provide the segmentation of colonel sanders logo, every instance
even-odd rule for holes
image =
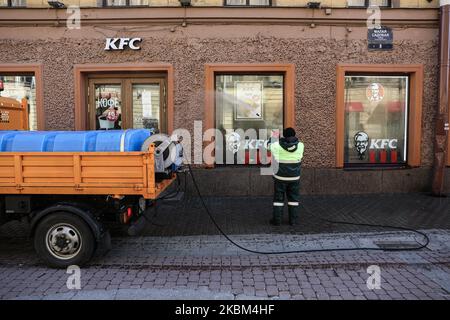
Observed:
[[[357,153],[358,151],[359,159],[362,160],[363,160],[365,155],[365,153],[368,147],[369,142],[369,138],[368,134],[362,131],[358,132],[357,132],[354,137],[354,142]]]
[[[239,150],[241,142],[241,139],[239,134],[235,132],[233,132],[226,135],[226,139],[227,149],[232,152],[235,153]]]
[[[371,83],[366,89],[366,95],[368,100],[372,102],[380,102],[384,97],[384,88],[381,84],[377,83]]]

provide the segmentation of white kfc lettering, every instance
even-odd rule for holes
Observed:
[[[370,148],[371,149],[384,149],[387,147],[389,147],[391,149],[396,149],[397,147],[398,140],[396,139],[371,139]]]
[[[143,40],[140,38],[106,38],[106,41],[105,50],[124,50],[127,45],[130,49],[135,50],[139,50],[140,46],[136,44],[139,43]]]
[[[263,147],[267,148],[267,146],[268,140],[254,139],[250,139],[252,140],[246,140],[245,143],[245,149],[259,149]]]
[[[105,50],[118,50],[116,43],[119,39],[120,38],[106,38],[106,43]]]
[[[129,41],[129,38],[121,38],[119,44],[119,49],[122,50],[124,49],[124,46],[128,45]]]
[[[389,141],[389,148],[392,149],[396,149],[397,147],[397,139],[393,139]]]
[[[134,38],[130,40],[129,45],[130,49],[135,50],[140,50],[140,46],[135,45],[135,42],[139,42],[139,43],[143,40],[140,38]]]
[[[378,141],[379,143],[380,139],[371,139],[370,149],[380,149],[379,145],[378,147]]]

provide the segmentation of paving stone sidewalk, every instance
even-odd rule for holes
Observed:
[[[111,252],[94,258],[91,264],[81,269],[82,290],[69,290],[66,285],[68,275],[65,270],[48,269],[38,260],[29,241],[16,237],[27,228],[19,224],[0,230],[0,294],[1,299],[309,299],[450,299],[450,199],[433,198],[423,194],[412,195],[317,196],[303,197],[304,210],[302,216],[302,223],[294,228],[286,225],[277,228],[266,224],[270,216],[271,198],[208,198],[207,203],[217,221],[231,238],[239,244],[254,250],[267,251],[292,250],[310,250],[349,247],[355,249],[397,247],[411,248],[420,245],[425,240],[420,235],[377,227],[362,227],[328,223],[316,217],[361,223],[386,224],[420,229],[429,235],[430,243],[427,248],[416,251],[370,251],[364,250],[265,255],[249,253],[236,248],[220,235],[203,211],[197,198],[187,198],[182,202],[167,203],[159,206],[156,218],[151,211],[152,221],[140,237],[125,237],[121,230],[115,230]],[[367,268],[376,264],[381,270],[381,289],[368,289],[367,282],[370,275]]]
[[[309,253],[268,255],[251,254],[238,250],[222,237],[210,236],[115,238],[113,242],[113,250],[104,256],[98,257],[88,266],[81,269],[82,290],[68,290],[66,284],[68,276],[65,271],[45,268],[34,256],[31,248],[10,240],[8,247],[11,254],[0,248],[0,299],[223,299],[446,299],[450,299],[450,252],[449,247],[450,231],[438,230],[427,230],[431,242],[427,249],[419,251],[340,251]],[[365,234],[334,234],[297,236],[281,235],[234,235],[234,239],[242,245],[270,251],[286,249],[313,249],[351,246],[355,247],[368,246],[375,248],[380,241],[388,241],[392,243],[418,243],[422,240],[411,234],[373,233]],[[369,275],[367,267],[377,265],[381,272],[381,289],[370,290],[367,285]]]
[[[292,227],[287,224],[287,211],[284,216],[284,223],[280,228],[275,228],[267,223],[271,217],[272,201],[271,197],[206,197],[207,206],[216,220],[226,233],[233,234],[270,234],[274,233],[291,234],[303,234],[345,232],[366,232],[387,231],[383,228],[356,226],[324,222],[321,218],[339,221],[372,224],[390,225],[403,227],[423,229],[450,229],[450,198],[440,198],[432,197],[426,194],[385,194],[387,195],[311,196],[303,196],[301,200],[301,209],[300,222],[298,226]],[[156,217],[154,210],[150,214],[152,223],[144,230],[144,235],[157,236],[213,235],[219,233],[211,222],[197,197],[186,197],[180,202],[165,202],[157,207]]]

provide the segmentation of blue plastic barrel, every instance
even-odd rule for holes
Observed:
[[[151,136],[152,131],[147,129],[132,129],[128,130],[106,130],[90,131],[0,131],[0,151],[5,152],[92,152],[111,151],[115,152],[124,151],[140,151],[143,143],[147,138]]]
[[[59,134],[55,137],[53,146],[53,150],[45,150],[48,151],[58,151],[62,152],[79,151],[96,151],[95,148],[97,133],[97,131],[75,131],[71,132],[64,132],[64,134]]]
[[[101,130],[97,132],[95,151],[140,151],[143,143],[151,135],[151,131],[147,129],[131,129],[129,130]],[[123,150],[121,150],[121,143],[123,143]]]
[[[18,132],[16,131],[0,131],[0,151],[10,151],[11,147],[12,140],[15,135]]]
[[[53,148],[54,139],[58,132],[46,131],[48,132],[38,131],[6,131],[8,132],[3,132],[1,140],[2,140],[1,146],[3,151],[12,152],[40,152],[45,151]]]

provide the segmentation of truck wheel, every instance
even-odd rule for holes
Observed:
[[[93,255],[96,247],[96,243],[92,232],[84,220],[75,215],[64,212],[57,212],[43,218],[36,227],[34,237],[34,243],[35,249],[39,257],[45,261],[50,267],[63,268],[73,265],[81,266],[89,261]]]

